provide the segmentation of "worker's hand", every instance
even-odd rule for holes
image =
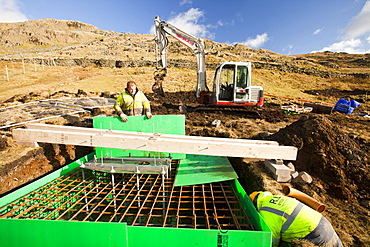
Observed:
[[[146,115],[148,119],[152,118],[152,116],[151,112],[147,112]]]
[[[128,120],[127,116],[123,113],[119,115],[121,116],[120,117],[123,122],[127,122]]]

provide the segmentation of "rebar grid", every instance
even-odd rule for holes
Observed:
[[[236,230],[255,230],[229,181],[187,186],[174,186],[174,181],[179,161],[175,160],[172,165],[170,176],[165,178],[159,174],[115,174],[98,172],[79,168],[35,190],[0,209],[0,218],[25,219],[39,219],[100,222],[125,222],[129,225],[203,229]]]

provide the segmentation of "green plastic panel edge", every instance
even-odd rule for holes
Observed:
[[[177,174],[175,179],[174,186],[183,186],[201,184],[231,180],[237,179],[238,177],[230,163],[227,157],[214,156],[196,155],[192,155],[188,154],[185,159],[180,161],[180,163]]]
[[[236,180],[231,181],[231,185],[232,185],[239,199],[247,213],[247,214],[251,216],[251,218],[250,219],[253,225],[256,229],[256,230],[260,230],[266,232],[270,232],[271,234],[271,231],[267,224],[262,217],[258,212],[249,198],[248,194],[245,191],[241,185],[238,180],[234,179]]]
[[[150,120],[145,116],[128,116],[128,122],[122,122],[119,117],[93,117],[93,127],[99,129],[109,129],[149,133],[157,133],[179,135],[185,135],[185,115],[154,115]],[[117,149],[96,147],[96,154],[97,158],[106,157],[125,157],[129,156],[138,157],[148,157],[148,156],[161,158],[170,156],[174,159],[184,159],[187,155],[176,153],[168,153],[144,151],[124,149]]]

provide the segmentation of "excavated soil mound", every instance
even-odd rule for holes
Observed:
[[[370,197],[369,144],[361,139],[359,139],[342,131],[340,125],[334,123],[324,116],[316,115],[302,117],[298,120],[275,134],[268,137],[267,139],[277,141],[282,144],[294,146],[299,149],[297,159],[294,164],[297,171],[307,171],[313,178],[312,184],[293,184],[293,186],[306,193],[327,206],[326,211],[322,213],[329,219],[338,233],[345,246],[370,246],[370,240],[369,234],[370,230]]]
[[[357,200],[363,198],[370,198],[370,181],[369,160],[368,154],[370,150],[368,146],[360,144],[346,134],[335,124],[327,118],[323,116],[315,115],[317,116],[303,116],[297,121],[269,137],[268,139],[277,141],[283,145],[294,146],[299,149],[297,159],[295,163],[296,170],[303,170],[314,176],[314,178],[325,182],[325,189],[329,196],[344,200]]]

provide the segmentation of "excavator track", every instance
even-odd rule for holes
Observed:
[[[206,105],[202,105],[200,106],[189,108],[187,108],[187,111],[192,112],[221,112],[227,114],[242,114],[248,116],[246,117],[255,118],[261,118],[261,114],[256,106],[246,106],[240,107],[220,106]]]

